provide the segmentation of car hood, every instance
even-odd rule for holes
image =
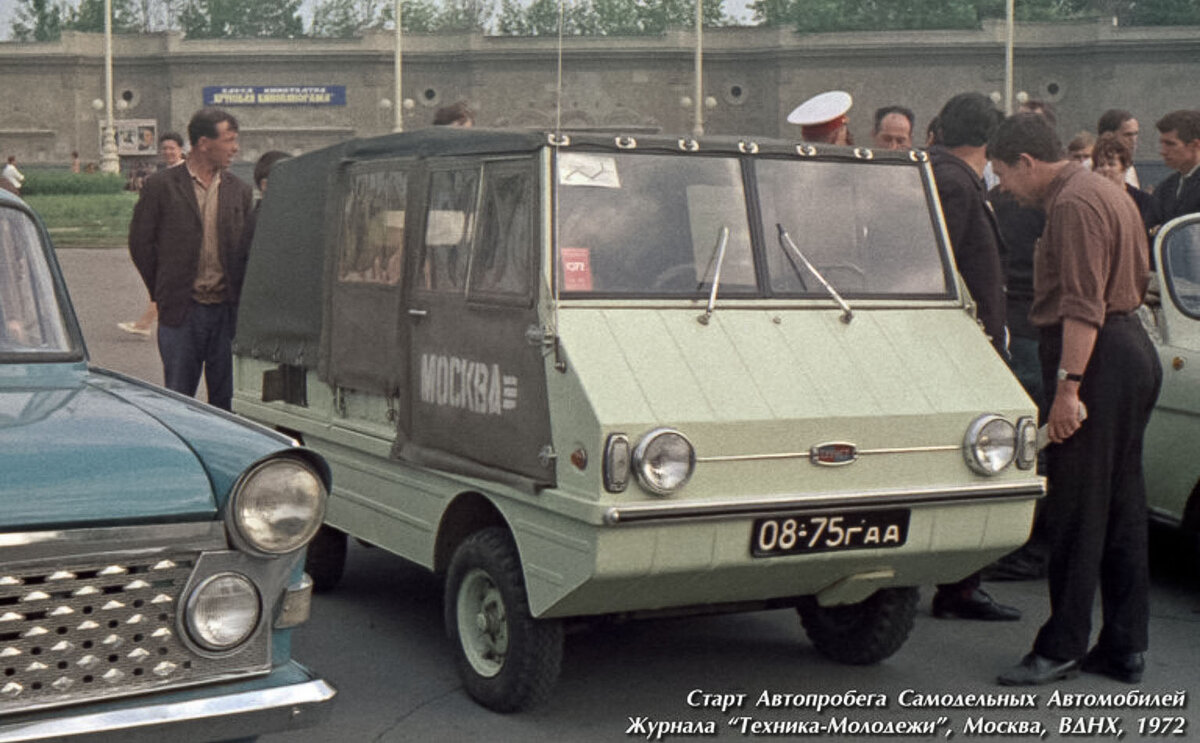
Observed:
[[[81,364],[20,370],[8,368],[0,379],[0,501],[6,530],[206,518],[212,518],[217,508],[212,480],[196,453],[165,423],[110,389],[95,384],[95,375]],[[136,385],[124,384],[127,393],[136,389]]]
[[[583,424],[588,413],[598,437],[621,431],[636,441],[656,427],[677,428],[693,442],[697,458],[710,460],[688,486],[691,494],[707,488],[713,495],[756,489],[763,492],[832,491],[868,488],[907,488],[980,482],[964,463],[961,447],[969,423],[982,414],[999,414],[1011,421],[1036,414],[1033,404],[970,316],[958,308],[919,308],[857,309],[851,324],[843,323],[837,309],[786,310],[721,308],[704,324],[696,320],[703,311],[647,308],[563,309],[559,332],[567,359],[567,373],[549,377],[555,384],[579,386],[560,395],[573,403],[572,415]],[[848,467],[816,467],[807,460],[812,448],[845,444],[866,455]],[[1001,478],[1032,476],[1009,468]]]

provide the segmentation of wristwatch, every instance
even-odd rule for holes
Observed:
[[[1057,381],[1070,381],[1080,383],[1083,379],[1083,375],[1068,372],[1066,369],[1060,367],[1057,371]]]

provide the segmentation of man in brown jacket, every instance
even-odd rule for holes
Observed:
[[[146,179],[130,225],[129,248],[133,260],[159,310],[158,345],[163,362],[165,386],[173,390],[194,397],[203,371],[211,405],[230,410],[232,395],[232,343],[238,302],[247,257],[242,237],[252,200],[252,188],[226,171],[238,151],[238,124],[234,117],[221,109],[203,108],[194,115],[187,129],[193,151],[184,166],[166,169]]]

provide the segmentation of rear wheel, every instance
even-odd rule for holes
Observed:
[[[808,637],[817,650],[833,660],[852,665],[868,665],[877,663],[895,653],[907,639],[914,625],[919,595],[917,587],[883,588],[860,603],[822,608],[813,597],[805,597],[797,608]]]
[[[339,582],[344,572],[347,550],[347,537],[345,533],[323,524],[308,547],[305,570],[313,580],[314,591],[322,592],[334,589]]]
[[[505,528],[491,527],[472,534],[455,551],[448,570],[444,598],[444,615],[448,635],[454,642],[457,668],[467,693],[481,705],[498,712],[513,712],[530,708],[545,700],[557,679],[561,666],[563,635],[561,622],[554,620],[538,620],[531,617],[516,545]]]

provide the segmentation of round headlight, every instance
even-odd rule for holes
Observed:
[[[316,533],[323,519],[327,496],[322,479],[299,459],[283,458],[268,461],[257,466],[246,475],[236,488],[231,501],[231,511],[235,528],[250,548],[268,554],[279,554],[293,551],[307,544]]]
[[[1013,462],[1017,449],[1017,439],[1016,430],[1012,423],[997,415],[984,415],[975,419],[968,428],[964,441],[964,456],[968,465],[976,472],[986,475],[996,475]]]
[[[633,452],[634,469],[642,486],[652,493],[659,495],[668,495],[684,486],[692,474],[695,464],[695,453],[691,444],[683,434],[671,429],[655,429],[643,438]]]
[[[234,573],[222,573],[207,578],[192,593],[187,602],[186,609],[187,624],[191,638],[198,644],[208,650],[221,651],[232,649],[248,639],[257,626],[261,612],[259,594],[253,583],[245,576]]]

